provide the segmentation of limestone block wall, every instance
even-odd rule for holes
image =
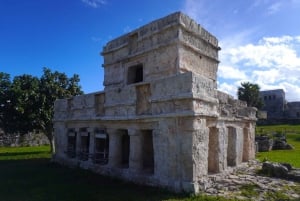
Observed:
[[[54,102],[54,119],[68,119],[68,112],[67,114],[68,108],[68,99],[59,99]]]
[[[164,18],[153,22],[116,39],[108,43],[103,49],[102,55],[104,56],[104,84],[106,88],[113,87],[118,87],[126,85],[128,81],[126,77],[129,67],[140,64],[144,64],[144,81],[151,81],[184,72],[191,71],[200,75],[206,76],[215,82],[218,62],[218,51],[219,49],[217,39],[208,32],[193,20],[186,16],[180,13],[175,13]]]
[[[94,94],[88,94],[86,95],[74,96],[74,97],[68,100],[69,101],[68,105],[71,117],[75,119],[87,117],[88,118],[90,114],[94,114],[95,110],[94,105],[95,105],[95,101]]]

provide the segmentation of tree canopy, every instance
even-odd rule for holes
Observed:
[[[54,103],[56,99],[67,98],[77,95],[83,94],[81,87],[79,84],[80,80],[79,76],[76,74],[70,77],[63,73],[56,71],[52,71],[48,68],[43,68],[43,74],[40,78],[29,75],[26,74],[14,77],[12,81],[9,74],[0,71],[0,128],[7,134],[16,133],[25,134],[34,130],[40,130],[46,134],[51,144],[51,148],[53,148],[52,140],[53,142],[53,127],[52,120],[54,112]]]
[[[263,102],[259,95],[260,88],[258,84],[254,84],[249,82],[243,82],[239,88],[238,89],[237,96],[238,94],[238,99],[241,100],[246,101],[248,106],[251,107],[255,107],[259,109],[263,106]]]

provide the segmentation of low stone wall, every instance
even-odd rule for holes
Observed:
[[[50,144],[48,138],[42,133],[29,133],[25,135],[0,135],[0,146],[9,146],[13,147],[26,146],[35,146],[48,145]]]

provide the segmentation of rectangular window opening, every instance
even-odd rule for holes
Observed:
[[[143,82],[143,65],[141,64],[137,64],[139,65],[132,66],[128,68],[127,84],[131,84],[141,82]]]

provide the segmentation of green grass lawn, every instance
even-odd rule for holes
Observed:
[[[260,160],[262,161],[266,159],[270,161],[279,162],[286,162],[291,164],[295,167],[300,168],[300,125],[274,125],[272,126],[258,126],[256,130],[258,134],[264,133],[269,134],[273,132],[281,132],[286,133],[287,140],[288,144],[292,145],[295,148],[292,150],[274,150],[267,152],[261,152],[257,153],[256,157]]]
[[[3,160],[15,160],[34,159],[42,158],[45,159],[50,159],[50,147],[48,146],[40,146],[38,147],[0,147],[0,161]]]
[[[50,162],[49,147],[31,147],[9,148],[0,147],[0,200],[3,201],[120,201],[158,201],[160,200],[177,201],[181,200],[190,201],[188,200],[199,201],[203,200],[210,201],[216,200],[223,201],[227,199],[204,196],[192,196],[181,194],[176,194],[163,189],[137,185],[119,180],[95,174],[89,171],[76,168],[72,169],[55,164]]]
[[[175,194],[166,190],[158,188],[142,186],[95,174],[89,171],[78,169],[72,169],[50,162],[49,146],[43,146],[41,147],[24,147],[12,148],[0,147],[0,200],[3,201],[120,201],[158,201],[162,200],[173,201],[177,201],[181,200],[186,201],[228,201],[228,199],[217,197],[212,197],[200,195],[196,196],[181,194]],[[275,151],[260,153],[256,156],[262,160],[267,157],[270,161],[288,162],[297,167],[300,167],[300,126],[264,126],[257,129],[263,128],[264,132],[278,130],[287,130],[288,143],[292,144],[295,148],[294,150],[280,151]]]

